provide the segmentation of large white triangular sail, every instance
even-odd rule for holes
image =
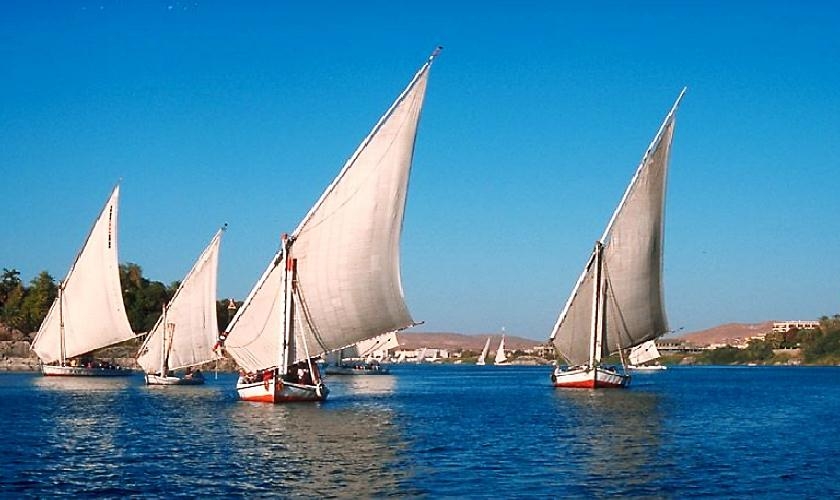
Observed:
[[[652,340],[648,340],[632,348],[628,357],[631,365],[637,366],[650,361],[657,359],[661,357],[654,341]]]
[[[593,326],[593,312],[595,297],[603,297],[603,315],[600,328],[603,336],[599,341],[600,349],[596,354],[597,359],[625,348],[629,348],[662,335],[668,330],[664,308],[662,286],[662,254],[665,192],[669,159],[674,127],[675,113],[684,94],[683,89],[645,154],[618,207],[614,213],[557,321],[550,337],[559,353],[572,364],[583,364],[589,362],[593,347],[589,341]],[[602,291],[595,293],[596,254],[602,252]]]
[[[329,352],[390,331],[403,329],[414,324],[403,297],[399,268],[399,245],[410,170],[417,128],[424,98],[429,68],[436,52],[420,69],[406,88],[343,167],[339,174],[304,218],[284,248],[280,249],[228,327],[226,349],[241,366],[249,370],[278,366],[278,353],[282,349],[284,359],[289,363],[306,358],[306,345],[314,352]],[[294,269],[293,301],[284,301],[286,269]],[[286,347],[281,345],[287,310],[291,317],[292,334]]]
[[[218,230],[184,279],[166,307],[165,316],[162,314],[150,332],[139,351],[137,360],[147,374],[160,372],[162,350],[166,349],[166,366],[172,370],[206,363],[217,358],[213,350],[218,337],[218,326],[216,306],[217,275],[220,244],[224,228]],[[166,346],[163,345],[165,330],[169,324],[171,332],[166,332]]]
[[[86,241],[66,277],[60,285],[59,295],[54,301],[31,346],[44,364],[75,357],[130,339],[134,337],[125,312],[119,274],[118,252],[117,241],[119,186],[116,186],[92,228]],[[62,355],[62,342],[65,346]]]

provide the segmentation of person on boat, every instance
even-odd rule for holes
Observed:
[[[296,376],[299,383],[306,385],[313,385],[312,381],[312,377],[310,373],[308,365],[306,361],[302,361],[297,364],[297,371]]]
[[[242,370],[241,368],[239,373],[244,383],[248,384],[253,383],[257,381],[257,374],[250,372],[246,372],[243,368]]]
[[[296,367],[296,365],[290,365],[287,370],[287,372],[284,378],[286,381],[291,382],[298,382],[298,375]]]

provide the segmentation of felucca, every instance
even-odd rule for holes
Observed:
[[[225,349],[244,371],[237,382],[237,391],[241,400],[276,403],[296,401],[318,401],[326,399],[328,392],[311,354],[336,350],[390,331],[398,331],[415,325],[404,301],[399,272],[399,244],[415,139],[431,63],[438,54],[439,48],[430,57],[360,145],[293,233],[282,238],[281,246],[224,333]]]
[[[555,387],[582,388],[627,387],[631,377],[625,370],[601,364],[603,358],[665,334],[668,330],[663,302],[662,279],[662,254],[664,223],[664,206],[668,166],[677,108],[685,92],[683,88],[647,150],[624,195],[592,253],[553,329],[550,338],[558,352],[571,366],[558,366],[552,373],[551,379]]]
[[[489,351],[489,349],[491,338],[488,337],[488,338],[480,355],[479,356],[478,360],[476,361],[476,365],[480,366],[484,366],[485,364],[485,359]]]
[[[649,340],[632,348],[628,356],[629,360],[628,369],[632,371],[654,371],[667,370],[666,366],[659,364],[646,364],[661,357],[657,347],[653,340]]]
[[[390,369],[381,363],[381,359],[386,359],[388,350],[398,348],[399,344],[396,332],[389,333],[361,341],[350,347],[337,350],[331,353],[326,353],[322,356],[327,360],[324,370],[327,375],[386,375],[390,373]]]
[[[226,224],[214,236],[183,280],[170,301],[164,307],[161,315],[138,352],[137,361],[144,369],[146,383],[150,385],[196,385],[205,383],[200,371],[193,368],[219,358],[213,350],[219,335],[216,306],[217,275],[220,244]],[[176,370],[185,369],[184,375],[177,375]]]
[[[59,283],[58,294],[41,325],[31,346],[41,360],[41,372],[47,376],[121,376],[130,374],[132,370],[96,360],[93,356],[93,351],[134,338],[124,307],[119,272],[117,234],[119,184],[113,190],[64,280]]]
[[[507,362],[507,358],[505,352],[505,337],[503,333],[494,358],[494,365],[498,365],[503,364]]]

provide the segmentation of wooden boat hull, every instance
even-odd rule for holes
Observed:
[[[201,385],[205,383],[205,379],[202,376],[196,377],[161,376],[156,374],[145,374],[145,380],[147,385]]]
[[[84,377],[119,377],[132,375],[133,370],[121,367],[93,367],[71,366],[41,365],[41,371],[44,376]]]
[[[314,402],[326,400],[329,390],[324,384],[308,385],[296,383],[290,383],[274,377],[259,382],[247,382],[241,376],[237,383],[237,390],[240,400],[254,402],[261,402],[277,404],[292,402]]]
[[[588,389],[605,388],[623,388],[628,386],[630,382],[630,375],[601,367],[594,367],[584,366],[564,369],[557,367],[552,374],[552,381],[554,386],[560,388],[584,388]]]

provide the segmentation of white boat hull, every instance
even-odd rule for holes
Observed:
[[[44,376],[84,377],[109,377],[128,376],[132,375],[133,370],[121,367],[93,367],[71,366],[41,365],[41,371]]]
[[[589,389],[604,388],[623,388],[628,386],[630,382],[630,375],[602,367],[597,367],[583,366],[579,367],[566,368],[556,367],[551,377],[554,386],[560,388],[585,388]]]
[[[668,368],[663,365],[639,365],[637,366],[631,365],[627,367],[629,370],[637,372],[646,372],[666,370]]]
[[[201,385],[205,383],[205,379],[201,376],[196,377],[194,376],[186,376],[182,377],[174,376],[162,376],[155,374],[145,374],[145,380],[147,385]]]
[[[249,382],[240,377],[237,383],[237,390],[240,400],[254,402],[261,402],[277,404],[291,402],[324,401],[329,393],[328,389],[324,384],[314,385],[308,385],[283,381],[273,376],[262,381],[254,382]]]
[[[323,372],[327,375],[386,375],[390,374],[389,368],[379,365],[366,365],[360,366],[341,365],[337,366],[326,366]]]

